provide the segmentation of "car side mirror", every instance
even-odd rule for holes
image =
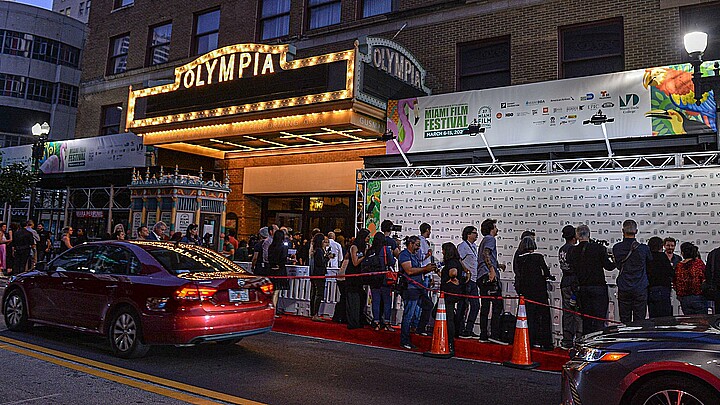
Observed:
[[[40,261],[36,263],[35,268],[36,271],[47,271],[48,269],[47,262],[43,261]]]

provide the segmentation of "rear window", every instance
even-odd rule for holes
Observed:
[[[163,266],[166,270],[175,275],[198,273],[231,272],[240,272],[245,273],[246,271],[229,260],[209,249],[193,245],[181,244],[176,244],[164,242],[153,242],[139,241],[134,243],[141,246]]]

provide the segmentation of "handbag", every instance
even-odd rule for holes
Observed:
[[[387,269],[385,276],[385,285],[389,287],[394,287],[397,285],[398,281],[398,273],[392,269],[389,265],[387,265],[388,261],[387,260],[387,250],[385,247],[384,252],[384,257]]]

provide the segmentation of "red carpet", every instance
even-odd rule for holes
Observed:
[[[399,327],[396,327],[396,332],[376,331],[367,326],[362,329],[348,330],[346,325],[332,322],[328,320],[324,322],[314,322],[305,316],[284,315],[276,320],[273,329],[275,331],[297,335],[321,338],[330,340],[403,350],[399,347],[400,339]],[[485,343],[472,339],[455,339],[455,345],[456,357],[502,363],[501,362],[510,360],[512,353],[512,346],[506,346],[489,343]],[[532,360],[540,363],[540,369],[551,371],[560,371],[562,367],[569,359],[567,351],[556,348],[553,352],[532,351]],[[420,348],[415,351],[422,352],[430,349],[432,337],[412,335],[412,342]]]

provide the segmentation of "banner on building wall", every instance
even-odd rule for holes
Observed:
[[[508,264],[508,271],[512,271],[511,265],[513,254],[518,247],[520,234],[526,230],[535,231],[539,251],[544,254],[554,274],[560,275],[557,259],[557,251],[564,243],[561,234],[561,228],[570,223],[575,226],[586,224],[591,228],[591,238],[606,241],[611,245],[622,240],[622,221],[633,218],[639,225],[638,239],[645,243],[652,236],[677,238],[679,244],[688,240],[698,246],[703,258],[713,249],[720,246],[720,167],[702,169],[668,170],[649,172],[598,173],[497,177],[437,180],[393,180],[369,182],[366,202],[366,226],[373,231],[377,230],[381,220],[389,219],[404,228],[400,235],[418,235],[420,225],[425,222],[432,226],[431,238],[437,257],[441,259],[440,246],[445,242],[461,243],[462,228],[470,224],[478,229],[485,218],[498,219],[498,251],[500,261]]]
[[[490,147],[599,140],[605,139],[600,126],[582,124],[600,111],[615,121],[606,125],[608,137],[612,139],[684,134],[710,133],[716,130],[716,109],[712,92],[703,94],[701,105],[695,105],[691,64],[671,66],[483,90],[470,91],[389,101],[386,127],[395,134],[404,152],[420,152],[483,148],[485,144],[481,136],[467,134],[465,130],[475,120],[483,130]],[[387,154],[399,153],[394,143],[387,142]],[[712,62],[705,62],[702,68],[705,74],[711,74]]]
[[[39,161],[41,171],[46,174],[138,167],[144,167],[146,150],[141,137],[131,133],[124,133],[97,137],[60,141],[51,141],[46,143],[43,157]],[[3,167],[15,163],[20,163],[30,168],[32,164],[32,144],[14,147],[0,148],[1,163]]]

